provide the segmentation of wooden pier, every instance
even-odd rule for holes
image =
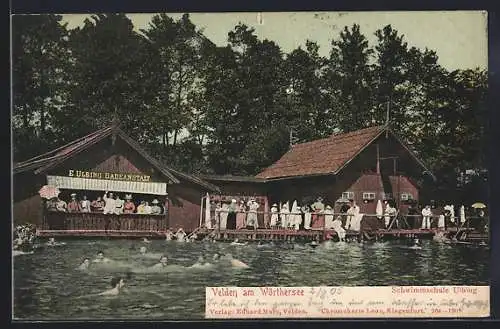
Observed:
[[[337,233],[333,230],[314,229],[308,230],[264,229],[231,229],[223,230],[200,228],[187,235],[196,234],[196,240],[211,239],[218,241],[233,241],[237,239],[240,241],[284,241],[307,242],[315,241],[319,242],[331,239],[334,241],[338,241]],[[376,241],[406,239],[431,239],[438,233],[449,239],[458,238],[458,240],[471,242],[471,243],[488,241],[488,235],[471,229],[460,229],[461,236],[457,236],[457,228],[450,228],[446,230],[432,229],[383,229],[359,231],[346,231],[346,240],[369,241]],[[38,230],[36,234],[41,238],[106,238],[129,239],[145,238],[156,239],[165,239],[166,231],[138,230]]]

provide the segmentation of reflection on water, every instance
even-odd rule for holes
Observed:
[[[227,243],[183,243],[156,241],[147,245],[150,255],[158,256],[164,254],[168,256],[169,270],[148,271],[143,269],[158,263],[159,258],[138,256],[141,241],[112,240],[92,241],[67,241],[65,246],[42,249],[31,255],[19,255],[14,258],[14,316],[18,319],[96,319],[100,318],[171,319],[200,319],[204,317],[205,286],[301,286],[432,285],[488,285],[489,250],[483,247],[440,244],[432,241],[424,241],[421,249],[410,249],[402,243],[332,243],[315,248],[298,244],[291,246],[259,246],[252,244],[245,246],[232,246]],[[208,262],[212,262],[212,256],[217,252],[230,254],[251,266],[247,269],[234,269],[228,266],[211,266],[204,269],[190,268],[202,254]],[[110,281],[114,275],[121,275],[125,280],[126,291],[115,297],[89,296],[111,288]],[[91,263],[89,272],[76,269],[86,257],[93,259],[99,250],[116,263],[97,266]]]

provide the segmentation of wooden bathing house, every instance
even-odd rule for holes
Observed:
[[[218,187],[197,177],[183,173],[161,163],[146,153],[138,144],[117,126],[113,125],[99,130],[56,149],[28,160],[15,164],[13,181],[14,197],[13,217],[15,223],[34,223],[39,229],[40,235],[101,236],[148,236],[162,235],[167,228],[177,229],[181,227],[188,232],[198,227],[200,203],[203,196],[207,193],[220,192]],[[131,195],[136,208],[142,200],[150,203],[157,199],[162,209],[162,213],[157,215],[136,213],[115,215],[98,212],[71,212],[48,211],[46,205],[47,201],[41,198],[38,192],[43,185],[54,186],[60,190],[59,198],[67,202],[73,192],[80,201],[84,196],[91,201],[103,196],[106,191],[112,192],[123,200],[126,195]]]
[[[270,202],[290,201],[297,200],[304,203],[314,202],[317,197],[323,197],[325,205],[330,205],[337,214],[345,212],[348,201],[355,201],[360,208],[360,212],[366,214],[375,214],[378,200],[392,202],[400,212],[405,212],[410,204],[428,201],[432,196],[426,195],[425,186],[428,183],[432,184],[435,180],[434,176],[423,162],[417,156],[388,126],[384,125],[338,134],[333,134],[326,138],[295,145],[277,161],[257,175],[256,178],[264,179],[267,193]],[[380,221],[365,216],[363,224],[376,227]]]

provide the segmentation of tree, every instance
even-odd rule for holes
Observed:
[[[14,158],[21,159],[32,156],[53,146],[54,136],[51,130],[54,124],[53,118],[67,99],[67,88],[68,54],[66,45],[67,35],[66,25],[59,24],[63,16],[49,14],[51,15],[13,15],[12,49],[13,69],[13,96]]]
[[[144,142],[144,132],[148,130],[141,125],[144,121],[139,119],[142,113],[148,109],[148,101],[151,95],[146,82],[147,74],[142,68],[148,61],[148,54],[144,50],[148,49],[148,45],[144,41],[133,29],[133,23],[123,14],[99,14],[85,20],[84,26],[71,31],[70,36],[71,53],[74,60],[71,73],[73,84],[71,90],[71,101],[59,118],[59,133],[69,139],[75,138],[98,128],[109,125],[114,117],[118,117],[123,128],[129,132],[134,137]]]
[[[337,127],[343,131],[350,131],[366,127],[372,125],[373,120],[372,115],[372,76],[370,62],[370,57],[373,53],[365,36],[361,33],[359,25],[355,24],[350,29],[346,26],[340,34],[340,38],[336,40],[332,41],[332,48],[330,54],[328,74],[328,80],[330,100],[336,117]]]

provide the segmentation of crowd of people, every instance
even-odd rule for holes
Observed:
[[[126,194],[123,200],[118,194],[106,191],[102,197],[98,196],[95,200],[91,201],[84,194],[80,199],[76,193],[71,193],[70,196],[71,199],[67,202],[57,197],[51,199],[47,201],[46,206],[48,211],[75,213],[97,213],[121,215],[122,214],[138,214],[161,215],[166,215],[167,211],[166,204],[162,206],[156,198],[150,202],[143,200],[139,202],[134,201],[132,194]]]
[[[335,212],[332,206],[325,204],[323,198],[319,197],[312,204],[300,206],[295,199],[290,207],[289,202],[272,204],[269,213],[265,213],[263,217],[263,227],[259,227],[258,213],[262,213],[261,206],[254,198],[250,198],[246,203],[244,199],[239,200],[233,199],[229,202],[220,202],[215,205],[214,216],[205,216],[205,227],[223,230],[228,229],[256,229],[260,228],[273,229],[305,230],[318,229],[333,229],[340,235],[345,234],[345,230],[360,231],[363,217],[376,217],[380,222],[380,226],[386,228],[392,228],[429,229],[433,228],[442,229],[452,226],[458,227],[465,222],[465,210],[463,205],[459,207],[460,215],[456,217],[453,205],[447,205],[442,209],[438,210],[430,205],[418,208],[414,203],[405,208],[403,213],[398,210],[393,202],[384,201],[384,206],[375,214],[360,214],[360,207],[352,200],[340,208],[340,212]],[[484,210],[478,214],[479,217],[484,216]]]

